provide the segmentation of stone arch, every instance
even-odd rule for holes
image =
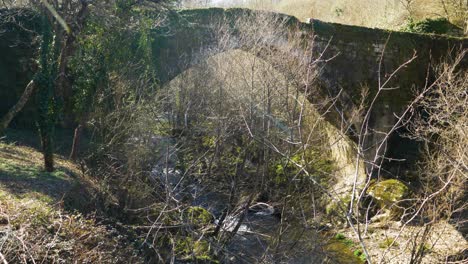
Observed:
[[[278,14],[242,9],[227,9],[212,8],[199,10],[188,10],[180,12],[169,20],[167,27],[155,33],[155,42],[153,46],[154,60],[160,82],[164,84],[168,82],[185,70],[204,61],[208,58],[221,53],[239,49],[247,52],[262,59],[268,60],[276,68],[286,72],[292,68],[297,69],[301,67],[306,67],[312,63],[301,61],[306,56],[310,56],[310,60],[317,58],[327,48],[328,40],[314,39],[314,32],[309,29],[303,27],[307,25],[300,22],[294,17]],[[257,16],[272,17],[272,20],[278,21],[285,29],[273,37],[267,36],[267,43],[247,43],[238,39],[240,35],[235,25],[237,20],[248,20],[252,19],[254,24]],[[320,99],[338,95],[341,86],[332,78],[325,78],[325,74],[319,74],[314,81],[314,85],[318,85],[324,88],[317,91]],[[353,104],[347,90],[341,92],[342,107],[352,108]],[[223,34],[231,34],[229,40],[219,38],[219,26],[228,23],[231,31]],[[313,66],[317,71],[326,65],[326,61],[316,61]],[[322,55],[324,60],[338,54],[334,50]],[[342,119],[329,120],[339,128]],[[296,47],[285,44],[299,39]],[[318,102],[317,98],[310,97],[310,101]],[[272,60],[275,56],[280,59]],[[287,61],[281,59],[287,57]],[[288,49],[284,50],[285,45]],[[289,64],[297,64],[293,66]]]
[[[377,99],[375,106],[370,110],[369,125],[379,131],[387,131],[395,122],[413,96],[415,87],[423,87],[426,81],[428,68],[431,63],[440,61],[450,51],[468,47],[468,40],[437,36],[398,32],[343,25],[312,20],[311,24],[303,23],[291,16],[269,13],[282,19],[288,28],[288,39],[278,35],[278,42],[315,36],[314,52],[323,53],[324,58],[334,58],[320,66],[320,82],[324,95],[338,96],[337,111],[327,111],[327,118],[336,128],[341,129],[343,117],[349,119],[350,109],[359,102],[363,86],[368,87],[370,98],[377,93],[379,82],[408,60],[416,53],[417,57],[390,81],[387,87],[399,87],[399,89],[387,91]],[[153,47],[154,61],[161,83],[167,82],[198,60],[221,51],[215,49],[219,41],[215,38],[217,27],[221,21],[233,26],[238,19],[247,19],[258,14],[265,15],[267,12],[242,9],[229,9],[211,8],[209,9],[183,10],[169,15],[165,26],[154,32],[154,43]],[[390,162],[386,165],[386,171],[395,176],[413,166],[420,150],[418,144],[395,134],[390,139],[383,153],[396,160],[402,160],[406,162]],[[372,145],[378,144],[383,138],[376,133],[368,142],[366,155],[372,158],[376,153]],[[346,135],[353,140],[353,133],[346,130]],[[466,68],[468,64],[465,59],[461,66]],[[249,48],[232,45],[231,48]],[[356,120],[357,127],[362,120]],[[317,98],[309,98],[311,102]]]

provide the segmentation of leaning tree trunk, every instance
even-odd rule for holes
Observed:
[[[81,137],[83,128],[83,124],[81,121],[80,123],[76,128],[74,132],[73,142],[72,143],[72,147],[69,158],[71,160],[75,160],[81,144]]]
[[[26,87],[23,93],[17,103],[12,107],[10,109],[3,117],[0,122],[0,135],[3,134],[6,129],[9,125],[12,120],[24,107],[33,93],[35,89],[36,85],[34,81],[35,80],[31,80]]]

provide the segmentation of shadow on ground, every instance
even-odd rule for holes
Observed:
[[[40,152],[41,146],[40,138],[37,130],[15,129],[10,128],[6,130],[5,135],[1,137],[1,141],[8,144],[18,144],[36,149]],[[70,153],[74,134],[74,130],[68,129],[56,128],[54,134],[54,153],[67,157]],[[86,148],[89,140],[85,132],[82,136],[82,149]]]
[[[56,171],[51,173],[47,172],[42,169],[42,157],[41,153],[31,147],[21,146],[11,143],[0,142],[0,189],[5,191],[18,198],[32,198],[44,200],[53,204],[62,204],[66,210],[78,211],[85,214],[90,213],[95,207],[95,192],[92,184],[84,179],[82,174],[76,165],[57,156],[55,160],[56,162]]]

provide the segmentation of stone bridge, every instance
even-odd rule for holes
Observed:
[[[154,32],[153,54],[160,81],[166,83],[188,68],[216,54],[234,49],[241,49],[254,55],[264,57],[255,45],[269,45],[264,49],[281,53],[284,44],[300,40],[304,49],[313,49],[312,63],[320,72],[315,84],[318,88],[319,93],[308,97],[310,101],[316,103],[325,98],[337,97],[338,99],[332,110],[325,113],[327,120],[334,126],[345,133],[356,142],[358,131],[364,119],[364,115],[351,120],[352,109],[359,104],[364,87],[368,88],[369,98],[373,98],[379,89],[379,83],[383,83],[392,73],[416,54],[415,59],[399,71],[384,88],[389,88],[380,93],[368,118],[370,128],[378,132],[389,131],[415,95],[415,91],[425,85],[427,78],[434,77],[428,74],[430,65],[439,62],[449,54],[453,55],[458,50],[468,47],[467,39],[399,32],[322,22],[314,19],[305,24],[291,16],[244,9],[231,9],[212,8],[180,11],[169,16],[164,27]],[[409,169],[418,157],[418,144],[400,135],[406,130],[400,127],[390,138],[380,153],[394,161],[386,161],[386,169],[395,176],[399,176]],[[268,38],[268,41],[241,41],[242,29],[237,28],[241,21],[255,21],[249,26],[255,26],[259,17],[264,18],[269,16],[274,17],[274,21],[279,21],[288,29],[271,39],[270,32],[265,32],[265,36],[259,35],[257,39]],[[376,147],[382,140],[382,134],[372,132],[365,144],[367,149],[365,154],[369,159],[375,155]],[[307,54],[307,51],[295,52],[290,51],[288,63],[292,60],[302,61],[301,54]],[[220,37],[220,31],[231,34],[231,38]],[[275,67],[282,68],[281,62],[273,61]],[[318,64],[315,58],[322,54],[322,60]],[[461,67],[467,68],[468,63],[465,59]],[[224,43],[228,38],[230,43]],[[313,40],[313,45],[308,44]]]
[[[266,57],[258,47],[264,44],[263,50],[278,52],[278,58],[289,58],[270,61],[278,69],[284,69],[286,75],[291,60],[307,69],[308,63],[304,64],[304,54],[312,54],[311,64],[318,71],[318,79],[313,85],[317,87],[317,92],[307,98],[312,102],[317,103],[328,97],[337,97],[337,103],[324,114],[328,121],[335,127],[356,142],[356,132],[361,125],[364,116],[351,120],[352,109],[359,104],[363,87],[368,87],[370,99],[377,93],[379,85],[379,76],[383,79],[408,60],[416,53],[417,58],[398,73],[386,87],[398,87],[398,89],[384,90],[369,113],[369,126],[378,131],[388,131],[414,95],[414,90],[424,86],[430,64],[439,62],[448,54],[453,54],[461,48],[468,48],[468,40],[437,36],[388,31],[329,23],[313,20],[308,23],[302,23],[294,17],[285,15],[242,9],[212,9],[187,10],[170,13],[161,26],[154,30],[153,49],[154,62],[161,83],[166,83],[190,67],[205,60],[211,56],[234,49],[241,49],[263,58]],[[28,63],[34,56],[34,51],[28,43],[32,41],[27,33],[6,23],[0,29],[0,114],[5,113],[21,94],[32,73]],[[405,128],[400,128],[389,140],[384,153],[389,158],[406,160],[403,162],[389,162],[386,167],[398,176],[412,164],[418,156],[418,144],[399,135]],[[272,29],[259,27],[259,42],[241,41],[242,33],[238,22],[249,22],[254,28],[259,18],[273,17],[275,21],[280,21],[285,29],[276,35],[271,35],[275,30],[276,24],[271,25]],[[34,122],[34,107],[26,107],[16,120],[16,124],[31,126]],[[369,157],[374,156],[375,146],[382,139],[378,134],[374,133],[369,136],[366,145],[369,149],[365,154]],[[296,41],[301,42],[294,50],[284,51],[283,46]],[[230,34],[231,38],[220,38],[220,30]],[[318,54],[323,54],[323,59],[334,58],[328,61],[317,61]],[[461,67],[466,69],[468,64],[466,58]]]

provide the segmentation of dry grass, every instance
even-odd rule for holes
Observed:
[[[81,212],[90,212],[94,206],[93,202],[95,190],[93,183],[82,176],[78,167],[69,161],[56,156],[57,170],[52,173],[42,171],[42,154],[32,148],[0,142],[0,252],[9,263],[143,263],[134,247],[128,244],[125,238],[110,226],[98,225],[92,217],[86,217]]]
[[[408,263],[411,258],[411,250],[415,247],[414,242],[417,241],[418,246],[423,246],[425,251],[421,263],[427,264],[434,263],[446,263],[445,261],[458,255],[462,255],[464,250],[468,248],[468,243],[464,237],[449,223],[443,221],[434,225],[430,235],[426,241],[422,241],[421,235],[425,226],[407,226],[402,230],[399,222],[393,222],[377,223],[369,225],[368,230],[363,237],[372,258],[375,263]],[[353,231],[348,229],[342,232],[347,236],[354,239]],[[460,264],[466,262],[456,262]]]
[[[439,0],[412,0],[412,6],[408,8],[404,4],[407,0],[332,0],[328,1],[310,0],[245,0],[247,1],[239,0],[235,1],[229,0],[196,1],[192,0],[185,0],[185,7],[191,8],[196,7],[216,6],[225,7],[244,7],[258,9],[275,11],[295,16],[302,20],[312,17],[324,21],[363,26],[393,29],[398,29],[407,22],[406,19],[410,16],[417,20],[428,17],[433,17],[446,16],[445,11]],[[449,10],[450,14],[455,13],[456,10]],[[460,20],[459,18],[451,17],[451,20]],[[460,21],[453,21],[459,24]]]

